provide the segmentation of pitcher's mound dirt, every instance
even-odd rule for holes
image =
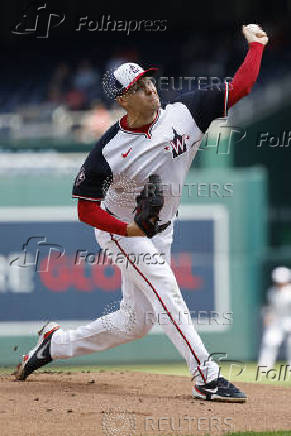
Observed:
[[[239,383],[240,388],[249,396],[247,403],[239,404],[216,403],[191,399],[191,380],[186,377],[127,372],[106,372],[97,373],[35,373],[25,382],[13,382],[13,376],[5,375],[0,376],[0,436],[115,436],[186,435],[221,434],[231,431],[255,431],[291,429],[291,389],[268,385]]]

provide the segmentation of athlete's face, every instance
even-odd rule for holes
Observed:
[[[120,102],[124,109],[128,111],[132,111],[143,112],[153,111],[159,109],[160,103],[158,95],[157,90],[152,80],[148,77],[141,77],[127,92],[127,93],[120,98]]]

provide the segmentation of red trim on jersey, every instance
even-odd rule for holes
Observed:
[[[55,331],[61,328],[59,327],[61,326],[57,326],[55,327],[46,333],[43,337],[43,339],[45,339]]]
[[[239,100],[250,93],[252,87],[256,81],[259,73],[263,51],[265,46],[262,44],[257,42],[249,43],[249,49],[247,54],[242,64],[236,73],[229,87],[229,100],[228,107],[230,107],[237,103]]]
[[[100,207],[100,202],[95,202],[89,201],[82,199],[78,199],[78,216],[80,221],[104,231],[125,236],[127,235],[127,223],[120,220],[111,215]]]
[[[155,117],[151,123],[142,126],[137,128],[130,128],[128,125],[128,116],[127,114],[122,117],[119,122],[120,126],[123,131],[125,131],[136,134],[144,134],[150,139],[151,137],[150,132],[153,126],[156,122],[159,116],[159,111],[158,109]]]
[[[201,363],[190,343],[185,336],[181,330],[171,314],[167,308],[165,304],[155,288],[150,281],[146,278],[142,272],[129,257],[127,253],[125,251],[120,245],[118,241],[111,234],[111,238],[115,243],[119,249],[125,256],[129,262],[138,273],[145,281],[150,287],[151,288],[161,304],[163,308],[167,314],[173,325],[174,325],[184,341],[185,341],[190,350],[192,354],[195,358],[198,365],[197,364],[197,369],[205,383],[206,383],[206,381],[205,377],[200,368]]]
[[[154,67],[152,68],[150,68],[142,72],[132,80],[129,84],[125,89],[124,92],[128,91],[128,89],[142,77],[147,73],[151,71],[156,71],[159,69]]]

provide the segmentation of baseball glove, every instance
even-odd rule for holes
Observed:
[[[136,213],[134,217],[135,222],[146,235],[148,238],[152,238],[155,235],[162,232],[170,225],[171,221],[161,225],[158,224],[159,220],[159,214],[162,208],[164,203],[164,199],[161,180],[160,176],[155,173],[151,175],[150,174],[148,182],[145,185],[143,190],[136,198],[137,205],[135,209]]]

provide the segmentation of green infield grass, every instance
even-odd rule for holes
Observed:
[[[221,364],[221,372],[225,378],[233,382],[244,382],[270,384],[282,386],[291,387],[291,368],[283,362],[277,363],[274,369],[268,372],[263,368],[258,368],[257,363],[252,363]],[[182,376],[190,376],[186,365],[182,362],[176,363],[144,364],[120,365],[75,365],[67,365],[56,362],[44,367],[43,371],[59,373],[74,372],[92,372],[119,371],[128,372],[130,371]],[[0,374],[8,374],[13,372],[13,368],[9,367],[0,367]]]

